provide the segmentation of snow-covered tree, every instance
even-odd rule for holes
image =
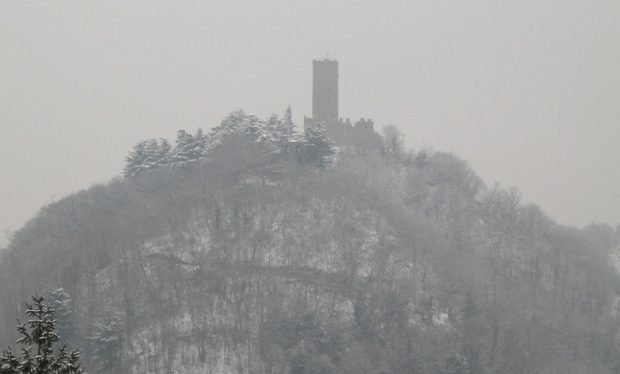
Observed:
[[[211,147],[219,144],[225,139],[232,136],[241,136],[252,142],[258,143],[275,148],[270,151],[277,153],[275,149],[276,145],[276,134],[279,124],[279,119],[274,115],[266,122],[251,114],[247,114],[240,110],[231,113],[222,121],[220,125],[211,131],[210,135]]]
[[[194,142],[195,146],[192,150],[192,157],[196,159],[201,159],[205,157],[208,150],[209,142],[209,138],[207,134],[206,135],[202,129],[203,128],[199,128],[194,136]]]
[[[96,372],[107,373],[112,372],[119,367],[119,363],[121,360],[122,338],[121,320],[117,313],[110,309],[106,309],[103,315],[95,321],[93,334],[88,338],[92,357]]]
[[[267,131],[271,133],[275,133],[277,132],[280,125],[280,121],[281,121],[277,114],[273,113],[272,113],[268,119],[267,119],[265,127],[266,131]]]
[[[192,162],[197,161],[204,158],[207,152],[208,144],[208,136],[204,134],[203,129],[198,129],[194,135],[184,130],[178,130],[177,135],[174,151],[173,150],[171,165],[176,167],[180,167]]]
[[[143,170],[143,166],[147,157],[146,146],[146,142],[140,142],[134,146],[132,150],[126,158],[127,163],[126,164],[124,171],[125,176],[135,176],[139,174]]]
[[[157,161],[156,164],[158,166],[165,166],[169,165],[170,161],[171,151],[171,146],[168,140],[160,138],[158,144],[158,146],[155,153]]]
[[[71,296],[62,288],[52,289],[47,291],[47,298],[50,304],[53,308],[55,312],[56,321],[56,326],[58,330],[58,335],[61,343],[66,344],[71,341],[75,333],[75,322],[73,314],[73,308]]]
[[[0,374],[78,374],[83,372],[79,361],[80,355],[78,350],[68,352],[64,346],[55,354],[53,344],[59,341],[53,307],[46,302],[44,297],[32,297],[33,305],[27,303],[25,313],[28,318],[26,323],[18,322],[17,327],[20,337],[16,343],[22,345],[21,358],[17,356],[10,348],[5,349],[0,357]]]
[[[145,171],[152,170],[159,167],[167,165],[169,163],[170,151],[171,147],[167,140],[163,139],[147,139],[135,145],[133,149],[127,157],[127,163],[124,172],[125,176],[135,176]]]
[[[215,143],[218,143],[227,136],[238,134],[237,135],[243,134],[247,116],[243,110],[239,110],[230,113],[227,117],[223,119],[219,126],[212,129],[210,134],[212,139]]]
[[[249,113],[245,118],[243,122],[243,132],[247,135],[259,142],[270,141],[269,137],[265,130],[265,123],[256,116]]]
[[[193,137],[190,133],[185,130],[178,130],[176,138],[175,146],[172,157],[172,166],[178,167],[186,165],[191,159],[192,150],[194,146],[193,141],[194,141]]]
[[[295,134],[295,127],[294,123],[292,119],[292,111],[290,106],[288,106],[280,123],[279,133],[280,135],[280,140],[284,142],[290,142],[296,139]]]
[[[332,158],[336,152],[334,145],[325,134],[325,128],[320,124],[314,124],[314,125],[306,127],[304,137],[301,158],[302,163],[313,164],[320,167],[324,167],[331,162]]]
[[[206,134],[201,128],[194,134],[184,130],[178,130],[176,137],[174,147],[165,139],[147,139],[136,144],[126,158],[127,162],[123,173],[127,177],[136,176],[143,172],[155,169],[163,166],[180,167],[205,158],[211,150],[229,136],[243,136],[266,147],[267,152],[276,156],[281,156],[294,153],[298,148],[290,146],[295,143],[303,144],[304,136],[296,132],[291,110],[289,105],[281,119],[275,113],[266,121],[240,110],[230,113],[219,125]],[[314,142],[311,148],[315,149],[319,143],[316,136],[311,136]]]
[[[271,133],[279,152],[278,153],[283,155],[289,153],[291,150],[291,144],[300,141],[300,136],[296,133],[294,124],[292,117],[291,107],[288,106],[281,120],[276,117],[271,117],[268,122],[268,128]]]

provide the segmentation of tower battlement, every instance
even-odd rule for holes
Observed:
[[[381,147],[381,138],[374,132],[374,124],[372,120],[362,119],[352,124],[348,117],[345,121],[339,117],[339,110],[338,83],[339,79],[338,66],[338,61],[332,59],[327,58],[313,60],[313,81],[312,114],[312,118],[304,117],[304,128],[311,126],[319,126],[323,127],[328,137],[342,148],[343,147],[373,148],[377,149]]]

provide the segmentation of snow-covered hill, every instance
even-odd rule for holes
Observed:
[[[370,150],[345,149],[326,163],[305,162],[304,157],[279,157],[270,144],[285,144],[252,129],[273,126],[277,121],[256,121],[249,116],[234,113],[209,135],[207,151],[190,161],[172,167],[166,163],[80,192],[43,208],[37,217],[19,231],[0,260],[0,336],[3,343],[12,343],[13,323],[28,295],[55,290],[49,297],[57,301],[63,339],[81,348],[90,373],[293,373],[613,373],[618,366],[620,317],[615,309],[620,283],[611,259],[619,234],[604,224],[581,229],[558,226],[536,207],[521,204],[517,191],[485,186],[467,164],[453,155],[437,152],[406,152],[398,147]],[[180,158],[182,148],[178,143],[165,154]]]

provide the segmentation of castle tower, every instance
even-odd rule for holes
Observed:
[[[338,61],[329,59],[313,60],[313,105],[312,118],[315,123],[322,122],[337,122],[339,118],[338,111]]]

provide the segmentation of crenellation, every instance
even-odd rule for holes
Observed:
[[[379,136],[374,130],[374,122],[370,119],[366,119],[362,118],[354,123],[348,118],[344,120],[339,117],[339,99],[338,94],[339,90],[338,86],[339,82],[338,61],[333,59],[325,58],[326,59],[313,60],[313,90],[312,117],[304,117],[304,128],[311,126],[323,126],[329,138],[337,144],[342,145],[369,148],[376,148],[381,146],[381,141]]]

